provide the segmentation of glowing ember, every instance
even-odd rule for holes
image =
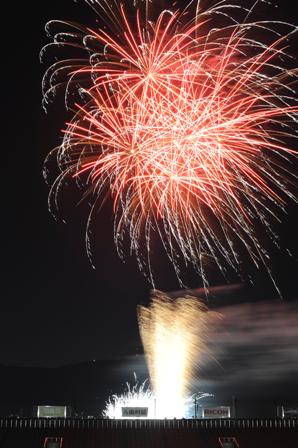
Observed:
[[[295,199],[288,187],[287,179],[293,180],[289,159],[295,152],[288,146],[297,136],[297,96],[293,86],[297,79],[297,70],[291,68],[286,48],[288,39],[297,30],[294,26],[280,22],[252,22],[251,18],[258,0],[250,10],[222,1],[205,11],[199,8],[179,11],[177,5],[161,12],[156,20],[148,20],[148,2],[139,4],[129,16],[122,5],[117,10],[106,1],[93,1],[89,4],[101,15],[112,18],[111,29],[90,30],[78,25],[68,24],[67,33],[55,32],[54,43],[60,48],[72,46],[88,51],[88,59],[63,60],[55,63],[47,72],[44,80],[45,102],[67,76],[66,103],[76,110],[65,131],[65,136],[56,156],[62,172],[51,189],[50,204],[57,206],[57,196],[66,179],[73,175],[85,191],[93,195],[94,201],[88,226],[108,192],[113,199],[115,218],[115,240],[119,253],[123,257],[123,242],[127,233],[130,237],[130,250],[136,254],[140,266],[154,283],[150,255],[153,235],[159,235],[179,278],[181,263],[193,264],[207,285],[204,261],[213,260],[224,275],[227,266],[239,272],[239,254],[245,250],[256,265],[264,264],[270,273],[267,253],[260,241],[256,229],[262,225],[273,240],[278,242],[269,222],[279,220],[278,214],[289,197]],[[76,106],[71,104],[72,95],[78,97]],[[49,32],[56,25],[50,21]]]

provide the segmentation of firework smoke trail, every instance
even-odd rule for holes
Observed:
[[[239,273],[241,254],[245,251],[256,266],[265,265],[271,276],[269,256],[258,235],[258,228],[262,227],[276,245],[278,240],[271,223],[279,222],[287,199],[295,199],[291,186],[296,181],[291,160],[297,154],[288,145],[297,138],[297,98],[295,88],[297,71],[287,50],[289,38],[297,31],[293,25],[274,21],[251,22],[250,18],[259,2],[255,2],[250,10],[222,1],[203,11],[198,3],[191,20],[192,9],[178,10],[176,5],[160,12],[157,18],[148,22],[144,19],[148,13],[148,3],[138,3],[129,15],[122,4],[86,1],[102,17],[110,17],[111,29],[102,28],[95,31],[76,24],[66,24],[66,33],[52,30],[62,23],[50,22],[47,30],[54,35],[54,43],[45,47],[74,48],[80,50],[80,58],[55,62],[46,73],[44,79],[45,105],[57,90],[66,83],[66,106],[73,111],[73,117],[67,125],[62,145],[55,152],[61,172],[52,187],[49,200],[52,210],[59,209],[59,192],[69,178],[74,177],[93,201],[88,223],[89,230],[94,216],[107,194],[113,197],[115,240],[120,257],[125,257],[124,241],[127,234],[130,238],[130,252],[135,253],[140,267],[154,284],[150,253],[152,241],[158,234],[182,285],[181,268],[183,264],[193,266],[208,286],[204,260],[213,260],[224,276],[228,267]],[[87,231],[87,251],[91,252]],[[88,58],[82,59],[82,51],[87,52]]]
[[[181,418],[185,416],[190,397],[191,382],[193,378],[195,367],[200,367],[202,363],[202,356],[208,352],[206,345],[207,338],[216,317],[216,313],[208,311],[205,305],[196,298],[189,296],[173,300],[161,292],[155,292],[153,296],[149,307],[139,306],[139,328],[148,364],[152,387],[156,401],[156,418]]]

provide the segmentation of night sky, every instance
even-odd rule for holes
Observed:
[[[2,18],[2,81],[1,85],[2,135],[2,175],[4,179],[2,193],[2,279],[0,341],[0,364],[53,366],[95,359],[104,359],[133,355],[142,351],[136,321],[136,304],[148,302],[150,285],[139,272],[133,257],[124,264],[118,259],[113,241],[112,214],[109,202],[99,213],[97,230],[94,240],[96,270],[92,269],[84,247],[84,238],[87,210],[87,204],[66,208],[67,224],[55,222],[48,210],[47,201],[48,189],[42,177],[42,165],[47,152],[61,142],[61,130],[67,117],[61,99],[54,103],[45,115],[41,105],[41,79],[47,65],[39,62],[39,51],[48,41],[44,31],[45,22],[54,18],[71,19],[94,25],[94,14],[82,1],[52,0],[40,2],[7,2]],[[278,298],[265,273],[255,273],[255,286],[251,288],[252,303],[228,308],[225,332],[241,335],[237,347],[230,347],[228,338],[221,339],[222,329],[214,337],[218,348],[222,340],[224,349],[219,349],[219,359],[225,356],[231,361],[241,380],[246,367],[236,368],[232,362],[235,353],[244,353],[250,340],[250,353],[257,349],[272,353],[271,362],[280,365],[287,365],[289,357],[284,358],[272,350],[274,337],[264,346],[268,332],[262,333],[261,329],[270,328],[270,315],[280,306],[283,319],[275,319],[273,332],[278,340],[280,334],[291,333],[292,339],[282,343],[292,360],[297,349],[298,337],[294,330],[297,325],[297,253],[297,207],[289,202],[288,214],[278,229],[282,245],[290,247],[296,256],[292,258],[273,252],[273,271],[283,294],[284,302]],[[162,257],[157,261],[158,279],[157,287],[166,291],[176,290],[180,287]],[[280,0],[277,15],[298,24],[298,6],[292,1]],[[189,287],[201,287],[201,282],[190,273]],[[256,328],[253,317],[254,313],[267,323]],[[210,278],[212,284],[224,283],[215,272]],[[297,362],[292,362],[290,372],[297,371]],[[239,315],[243,322],[250,321],[252,326],[240,325]],[[260,306],[263,311],[262,319],[259,314]],[[269,361],[266,366],[272,371]],[[256,371],[251,367],[251,376]],[[237,279],[231,276],[231,283]],[[260,305],[269,300],[266,306]]]

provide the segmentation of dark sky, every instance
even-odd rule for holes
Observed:
[[[61,141],[61,132],[66,115],[59,101],[52,106],[46,116],[41,106],[41,79],[46,66],[40,64],[38,54],[43,45],[48,42],[44,30],[45,23],[52,18],[72,19],[92,25],[94,21],[94,15],[82,1],[76,3],[70,0],[53,0],[40,2],[7,2],[2,21],[2,81],[1,85],[2,135],[1,139],[3,188],[2,193],[2,284],[0,326],[0,363],[16,365],[53,365],[132,354],[140,350],[135,311],[137,303],[148,302],[150,286],[138,271],[133,258],[124,264],[117,258],[112,235],[112,218],[109,206],[105,207],[99,216],[96,240],[96,270],[91,269],[84,247],[84,236],[86,220],[86,206],[75,206],[67,225],[55,222],[48,211],[47,204],[48,189],[42,178],[43,161],[48,151]],[[295,260],[275,252],[273,258],[273,268],[285,299],[295,298],[297,265]],[[297,209],[294,204],[289,204],[288,213],[279,229],[283,246],[287,245],[297,252]],[[275,295],[264,273],[256,275],[256,285],[251,293],[253,297],[267,298]],[[178,289],[169,268],[160,262],[158,266],[161,273],[158,288],[166,290]],[[284,19],[298,23],[297,8],[291,1],[280,0],[278,14]],[[199,282],[192,277],[189,286],[199,286]],[[293,324],[284,319],[282,325],[289,326]],[[219,280],[215,275],[214,282],[219,284]]]

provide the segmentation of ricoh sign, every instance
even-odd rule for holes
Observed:
[[[222,406],[218,407],[206,407],[202,409],[202,418],[208,418],[212,419],[221,418],[230,418],[230,407],[228,406]]]

